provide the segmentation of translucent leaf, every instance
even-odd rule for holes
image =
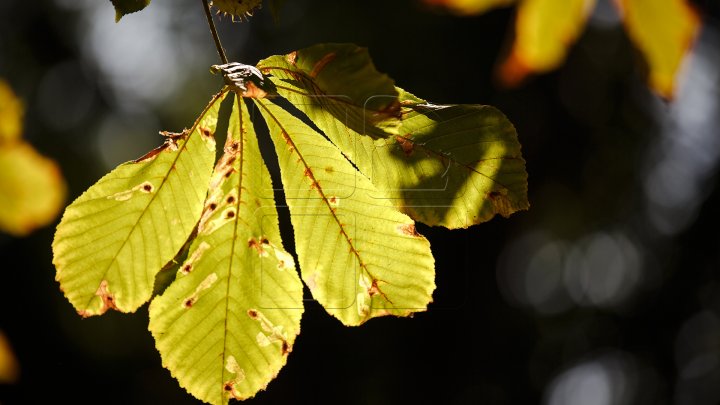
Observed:
[[[397,90],[392,79],[376,70],[366,48],[359,47],[353,44],[320,44],[281,56],[272,56],[262,61],[258,65],[262,70],[284,80],[283,84],[276,82],[279,91],[288,90],[300,91],[312,96],[308,101],[308,108],[317,108],[333,116],[350,130],[375,137],[384,137],[397,132],[400,122],[400,109]]]
[[[368,120],[360,120],[367,125],[360,128],[347,124],[357,113],[345,103],[346,97],[323,93],[310,77],[277,59],[270,58],[258,65],[272,75],[268,78],[276,85],[277,92],[306,114],[382,193],[375,198],[389,198],[392,204],[415,219],[431,225],[440,225],[452,228],[467,227],[490,219],[496,214],[507,216],[518,210],[527,208],[527,177],[515,130],[502,113],[492,107],[475,105],[439,106],[430,104],[400,89],[395,90],[401,97],[384,97],[400,101],[400,124],[396,129],[397,135],[381,137],[364,136],[368,131],[377,133],[383,130],[371,127]]]
[[[22,131],[22,124],[23,106],[10,87],[5,81],[0,80],[0,143],[7,142],[19,139]]]
[[[583,29],[589,13],[594,8],[595,0],[524,0],[518,5],[515,29],[515,39],[509,58],[501,65],[500,76],[501,80],[507,85],[516,85],[524,79],[527,74],[534,72],[546,72],[557,68],[564,60],[569,47],[576,41]]]
[[[691,7],[683,0],[621,0],[617,2],[623,14],[623,21],[630,37],[647,61],[649,68],[649,85],[662,96],[668,99],[673,97],[675,86],[675,79],[685,55],[687,54],[700,27],[700,19]]]
[[[49,224],[57,217],[65,201],[66,187],[58,166],[54,161],[41,155],[30,145],[20,140],[7,143],[0,143],[0,229],[16,236],[24,236],[39,227]]]
[[[143,9],[149,5],[151,0],[111,0],[112,3],[116,11],[116,22],[118,22],[123,16],[139,11]]]
[[[445,7],[456,14],[463,15],[471,15],[483,13],[494,8],[511,5],[517,1],[515,0],[424,0],[426,4],[441,6]]]
[[[155,338],[164,364],[188,391],[201,400],[215,404],[226,403],[229,398],[242,399],[249,398],[262,389],[274,378],[284,364],[299,331],[302,312],[302,287],[292,257],[283,249],[274,199],[261,197],[262,192],[270,183],[270,175],[260,155],[254,130],[243,102],[236,100],[230,120],[228,137],[222,158],[218,161],[210,181],[210,188],[198,229],[187,258],[180,266],[176,280],[162,295],[154,299],[150,307],[150,330]]]
[[[527,174],[514,127],[501,112],[491,106],[481,105],[437,105],[421,103],[403,107],[402,135],[376,141],[369,174],[375,185],[398,206],[416,220],[432,225],[440,225],[450,228],[465,228],[488,220],[497,214],[507,217],[516,211],[528,209],[527,190]]]
[[[303,279],[316,299],[333,315],[347,325],[358,325],[374,317],[386,315],[406,316],[426,308],[434,288],[434,262],[428,241],[416,232],[414,222],[407,216],[395,210],[387,199],[378,198],[379,192],[368,179],[359,173],[334,145],[299,119],[267,99],[257,100],[268,127],[278,155],[282,179],[294,229],[296,249]]]
[[[93,185],[67,208],[59,225],[53,242],[54,262],[57,272],[56,278],[67,297],[82,316],[101,314],[110,308],[126,312],[134,311],[151,297],[155,276],[165,264],[173,258],[189,236],[200,216],[215,155],[215,142],[213,136],[216,126],[219,106],[226,92],[215,96],[192,127],[181,134],[166,134],[168,138],[165,143],[138,160],[122,164]]]

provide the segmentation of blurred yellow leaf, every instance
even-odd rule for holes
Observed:
[[[644,56],[647,61],[649,69],[649,85],[662,96],[668,99],[673,97],[675,85],[675,77],[679,70],[682,61],[691,46],[700,26],[700,20],[698,16],[685,0],[621,0],[617,2],[623,14],[623,20],[629,36]]]
[[[18,380],[19,374],[19,366],[8,341],[4,334],[0,330],[0,383],[14,383]]]
[[[504,84],[511,86],[519,84],[530,72],[546,72],[556,68],[564,61],[568,49],[576,40],[584,28],[589,13],[593,8],[596,0],[524,0],[518,5],[515,30],[516,36],[510,55],[500,68],[500,79]]]
[[[5,81],[0,80],[0,143],[18,139],[20,136],[22,124],[22,118],[23,110],[22,103],[18,100],[9,86]]]
[[[16,236],[24,236],[37,228],[48,224],[53,221],[60,211],[64,202],[66,190],[64,180],[56,163],[52,160],[41,155],[30,145],[19,138],[22,131],[22,105],[6,82],[0,79],[0,231],[4,231]]]
[[[463,15],[470,15],[483,13],[493,8],[511,5],[517,1],[515,0],[424,0],[426,4],[444,7],[456,14]]]
[[[65,198],[65,185],[57,164],[52,160],[41,155],[34,150],[32,146],[22,141],[0,145],[0,229],[16,236],[24,236],[39,227],[49,224],[59,213]]]

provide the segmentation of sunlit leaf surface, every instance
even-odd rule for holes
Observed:
[[[518,210],[527,208],[527,177],[514,128],[500,112],[490,106],[468,105],[443,106],[430,104],[396,87],[395,94],[373,98],[387,105],[400,105],[392,135],[382,128],[373,125],[372,118],[374,111],[360,109],[361,103],[343,95],[345,88],[337,85],[334,93],[326,93],[310,73],[317,63],[306,62],[305,67],[287,61],[324,60],[313,48],[308,57],[303,49],[286,58],[271,57],[258,65],[271,75],[278,92],[309,117],[379,190],[375,198],[387,198],[394,206],[421,222],[453,228],[462,228],[488,220],[496,214],[507,216]],[[359,94],[368,83],[380,83],[384,75],[366,68],[368,78],[344,85]],[[368,94],[391,93],[378,85],[363,90]],[[337,48],[352,50],[355,46],[336,44]],[[358,60],[354,63],[369,63],[369,60]],[[333,66],[329,61],[324,67]]]
[[[491,106],[481,105],[440,105],[404,102],[401,135],[376,141],[369,175],[375,184],[405,212],[417,220],[432,225],[440,225],[450,228],[465,228],[488,220],[497,214],[506,217],[519,210],[527,209],[527,174],[514,127],[501,112]]]
[[[122,164],[93,185],[67,208],[59,225],[53,243],[54,261],[57,271],[56,277],[67,297],[79,313],[84,316],[101,314],[111,308],[126,312],[134,311],[150,298],[155,276],[164,265],[173,258],[191,233],[201,213],[215,156],[214,134],[219,106],[226,93],[220,93],[213,98],[191,129],[179,134],[167,134],[166,143],[137,160]]]
[[[259,100],[258,104],[267,124],[278,155],[282,179],[295,233],[295,243],[303,279],[316,299],[333,315],[347,325],[358,325],[374,317],[386,315],[406,316],[426,308],[434,288],[434,262],[428,241],[416,232],[413,220],[394,209],[387,199],[378,198],[379,192],[368,179],[356,171],[335,146],[307,125],[271,101]]]
[[[298,92],[309,97],[307,99],[289,100],[295,104],[304,104],[301,109],[315,121],[314,115],[309,115],[316,109],[332,117],[348,130],[377,138],[397,133],[400,122],[400,107],[397,90],[392,79],[376,70],[367,49],[351,44],[321,44],[293,52],[283,56],[272,56],[262,61],[257,65],[266,73],[283,80],[275,83],[281,96],[289,96],[289,92]],[[340,142],[352,144],[356,141],[352,138],[341,139],[332,139],[335,143]]]
[[[674,93],[677,74],[680,70],[683,59],[690,49],[700,27],[700,19],[693,9],[683,0],[621,0],[617,2],[624,16],[623,21],[630,37],[640,51],[645,57],[649,70],[648,84],[662,96],[668,99],[672,98]]]
[[[270,175],[260,155],[254,130],[244,103],[236,100],[230,120],[228,136],[223,155],[214,170],[198,231],[185,261],[180,265],[175,282],[160,296],[154,299],[150,307],[150,330],[155,338],[164,364],[187,390],[198,398],[214,404],[226,403],[229,398],[244,399],[265,388],[284,364],[299,331],[302,312],[302,286],[292,257],[284,250],[279,231],[277,213],[274,200],[263,196],[262,190],[270,184]]]

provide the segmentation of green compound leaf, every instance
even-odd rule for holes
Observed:
[[[236,99],[230,122],[224,154],[218,162],[210,181],[210,190],[198,228],[198,234],[191,246],[186,261],[181,264],[175,281],[162,295],[154,299],[150,307],[150,330],[155,338],[164,364],[187,390],[201,400],[215,404],[227,403],[229,398],[245,399],[253,396],[273,379],[284,364],[299,331],[302,312],[302,286],[292,257],[283,249],[274,199],[261,196],[271,182],[269,173],[260,155],[254,130],[243,102]]]
[[[317,55],[321,51],[340,53],[321,47],[314,47],[292,53],[283,58],[276,56],[261,61],[258,66],[269,76],[278,93],[307,115],[380,191],[376,198],[389,198],[395,206],[416,220],[432,225],[439,225],[451,228],[464,228],[486,221],[498,214],[506,217],[518,210],[527,209],[527,175],[515,129],[502,113],[490,106],[472,105],[441,106],[430,104],[397,87],[394,95],[379,96],[391,93],[379,85],[386,76],[366,67],[367,77],[362,80],[346,81],[339,75],[342,69],[332,70],[334,59]],[[389,106],[399,106],[397,120],[390,120],[394,125],[377,125],[377,111],[362,108],[361,97]],[[350,54],[360,49],[352,45],[332,45]],[[342,82],[329,90],[319,80],[321,76],[326,81]],[[368,59],[355,59],[356,69],[361,69],[360,64],[372,64]],[[319,62],[302,64],[297,61],[332,59],[323,64]],[[345,90],[354,96],[343,96]]]
[[[123,16],[142,10],[149,5],[151,0],[110,0],[114,7],[116,11],[116,15],[115,19],[117,23]]]
[[[93,185],[67,208],[57,229],[53,243],[53,262],[57,270],[56,279],[69,300],[82,316],[100,315],[111,308],[124,312],[132,312],[149,299],[153,289],[154,277],[166,263],[170,261],[184,244],[200,217],[215,156],[215,142],[213,136],[216,126],[219,106],[226,93],[222,92],[213,98],[190,130],[179,134],[167,134],[168,138],[164,144],[137,160],[122,164]]]
[[[426,309],[434,289],[434,262],[428,241],[416,232],[414,222],[407,216],[397,211],[387,199],[377,198],[379,192],[368,179],[358,172],[333,144],[300,120],[271,101],[263,99],[256,101],[267,123],[279,160],[282,180],[294,230],[296,249],[303,279],[316,299],[333,315],[347,325],[358,325],[374,317],[386,315],[406,316]]]

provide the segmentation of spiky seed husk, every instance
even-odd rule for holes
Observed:
[[[248,19],[256,9],[260,8],[262,4],[262,0],[212,0],[211,5],[217,9],[218,13],[222,13],[225,15],[230,15],[232,20],[235,21],[236,16],[241,21]]]

